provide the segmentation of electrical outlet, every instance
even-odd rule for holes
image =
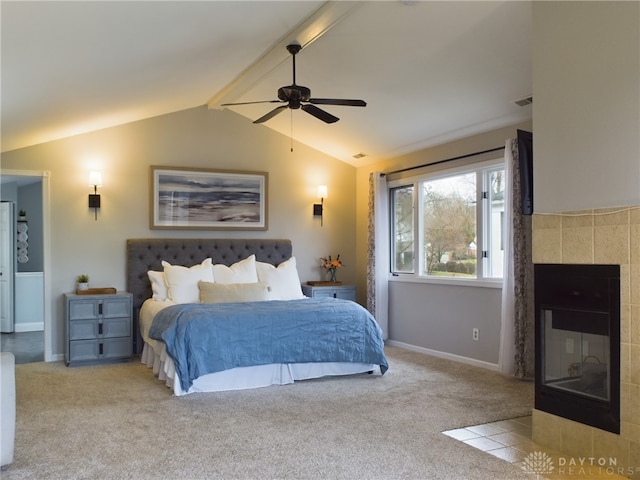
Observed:
[[[472,332],[473,337],[472,337],[474,341],[478,341],[479,339],[479,329],[477,328],[473,328],[473,334]]]

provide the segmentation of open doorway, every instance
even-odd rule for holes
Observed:
[[[0,349],[14,353],[17,363],[27,363],[51,360],[50,331],[51,326],[50,309],[45,308],[50,297],[47,281],[49,274],[48,261],[49,237],[48,233],[49,217],[49,185],[48,172],[16,171],[2,170],[0,177],[0,197],[3,202],[11,202],[14,206],[14,215],[9,226],[15,233],[13,244],[10,248],[14,268],[12,301],[13,305],[13,324],[8,328],[3,328]]]

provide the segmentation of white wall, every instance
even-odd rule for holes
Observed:
[[[640,204],[640,2],[539,2],[533,4],[534,26],[533,49],[534,147],[534,212],[546,213]]]
[[[51,304],[44,307],[51,310],[53,329],[51,345],[53,354],[59,356],[64,352],[64,334],[62,294],[73,290],[75,277],[81,273],[90,274],[92,286],[125,289],[125,239],[130,238],[188,237],[195,238],[292,238],[302,281],[321,278],[318,257],[340,253],[347,266],[339,274],[344,282],[355,283],[355,168],[307,147],[295,144],[291,154],[289,139],[230,111],[217,111],[200,107],[2,154],[2,169],[50,171],[51,239]],[[149,165],[181,166],[220,169],[264,171],[269,173],[269,229],[265,232],[243,231],[185,231],[149,229]],[[88,175],[90,170],[101,170],[104,186],[99,189],[102,205],[95,222],[93,211],[88,208]],[[328,197],[325,203],[324,227],[311,213],[319,183],[328,185]]]

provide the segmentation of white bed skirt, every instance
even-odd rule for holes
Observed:
[[[239,367],[229,370],[205,375],[195,379],[188,391],[182,390],[179,378],[172,360],[165,352],[162,344],[158,343],[155,349],[150,343],[145,343],[142,351],[141,362],[151,368],[155,376],[173,390],[175,395],[179,396],[197,392],[209,392],[248,389],[277,385],[283,385],[292,383],[296,380],[302,380],[327,376],[346,375],[372,372],[379,368],[377,365],[362,363],[344,363],[338,362],[314,363],[273,364],[245,367]]]

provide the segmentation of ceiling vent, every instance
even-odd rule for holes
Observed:
[[[360,153],[353,155],[353,158],[358,159],[362,158],[366,156],[368,156],[364,153]]]
[[[515,101],[516,104],[521,107],[529,105],[533,103],[533,98],[532,96],[528,96],[528,97],[523,98]]]

